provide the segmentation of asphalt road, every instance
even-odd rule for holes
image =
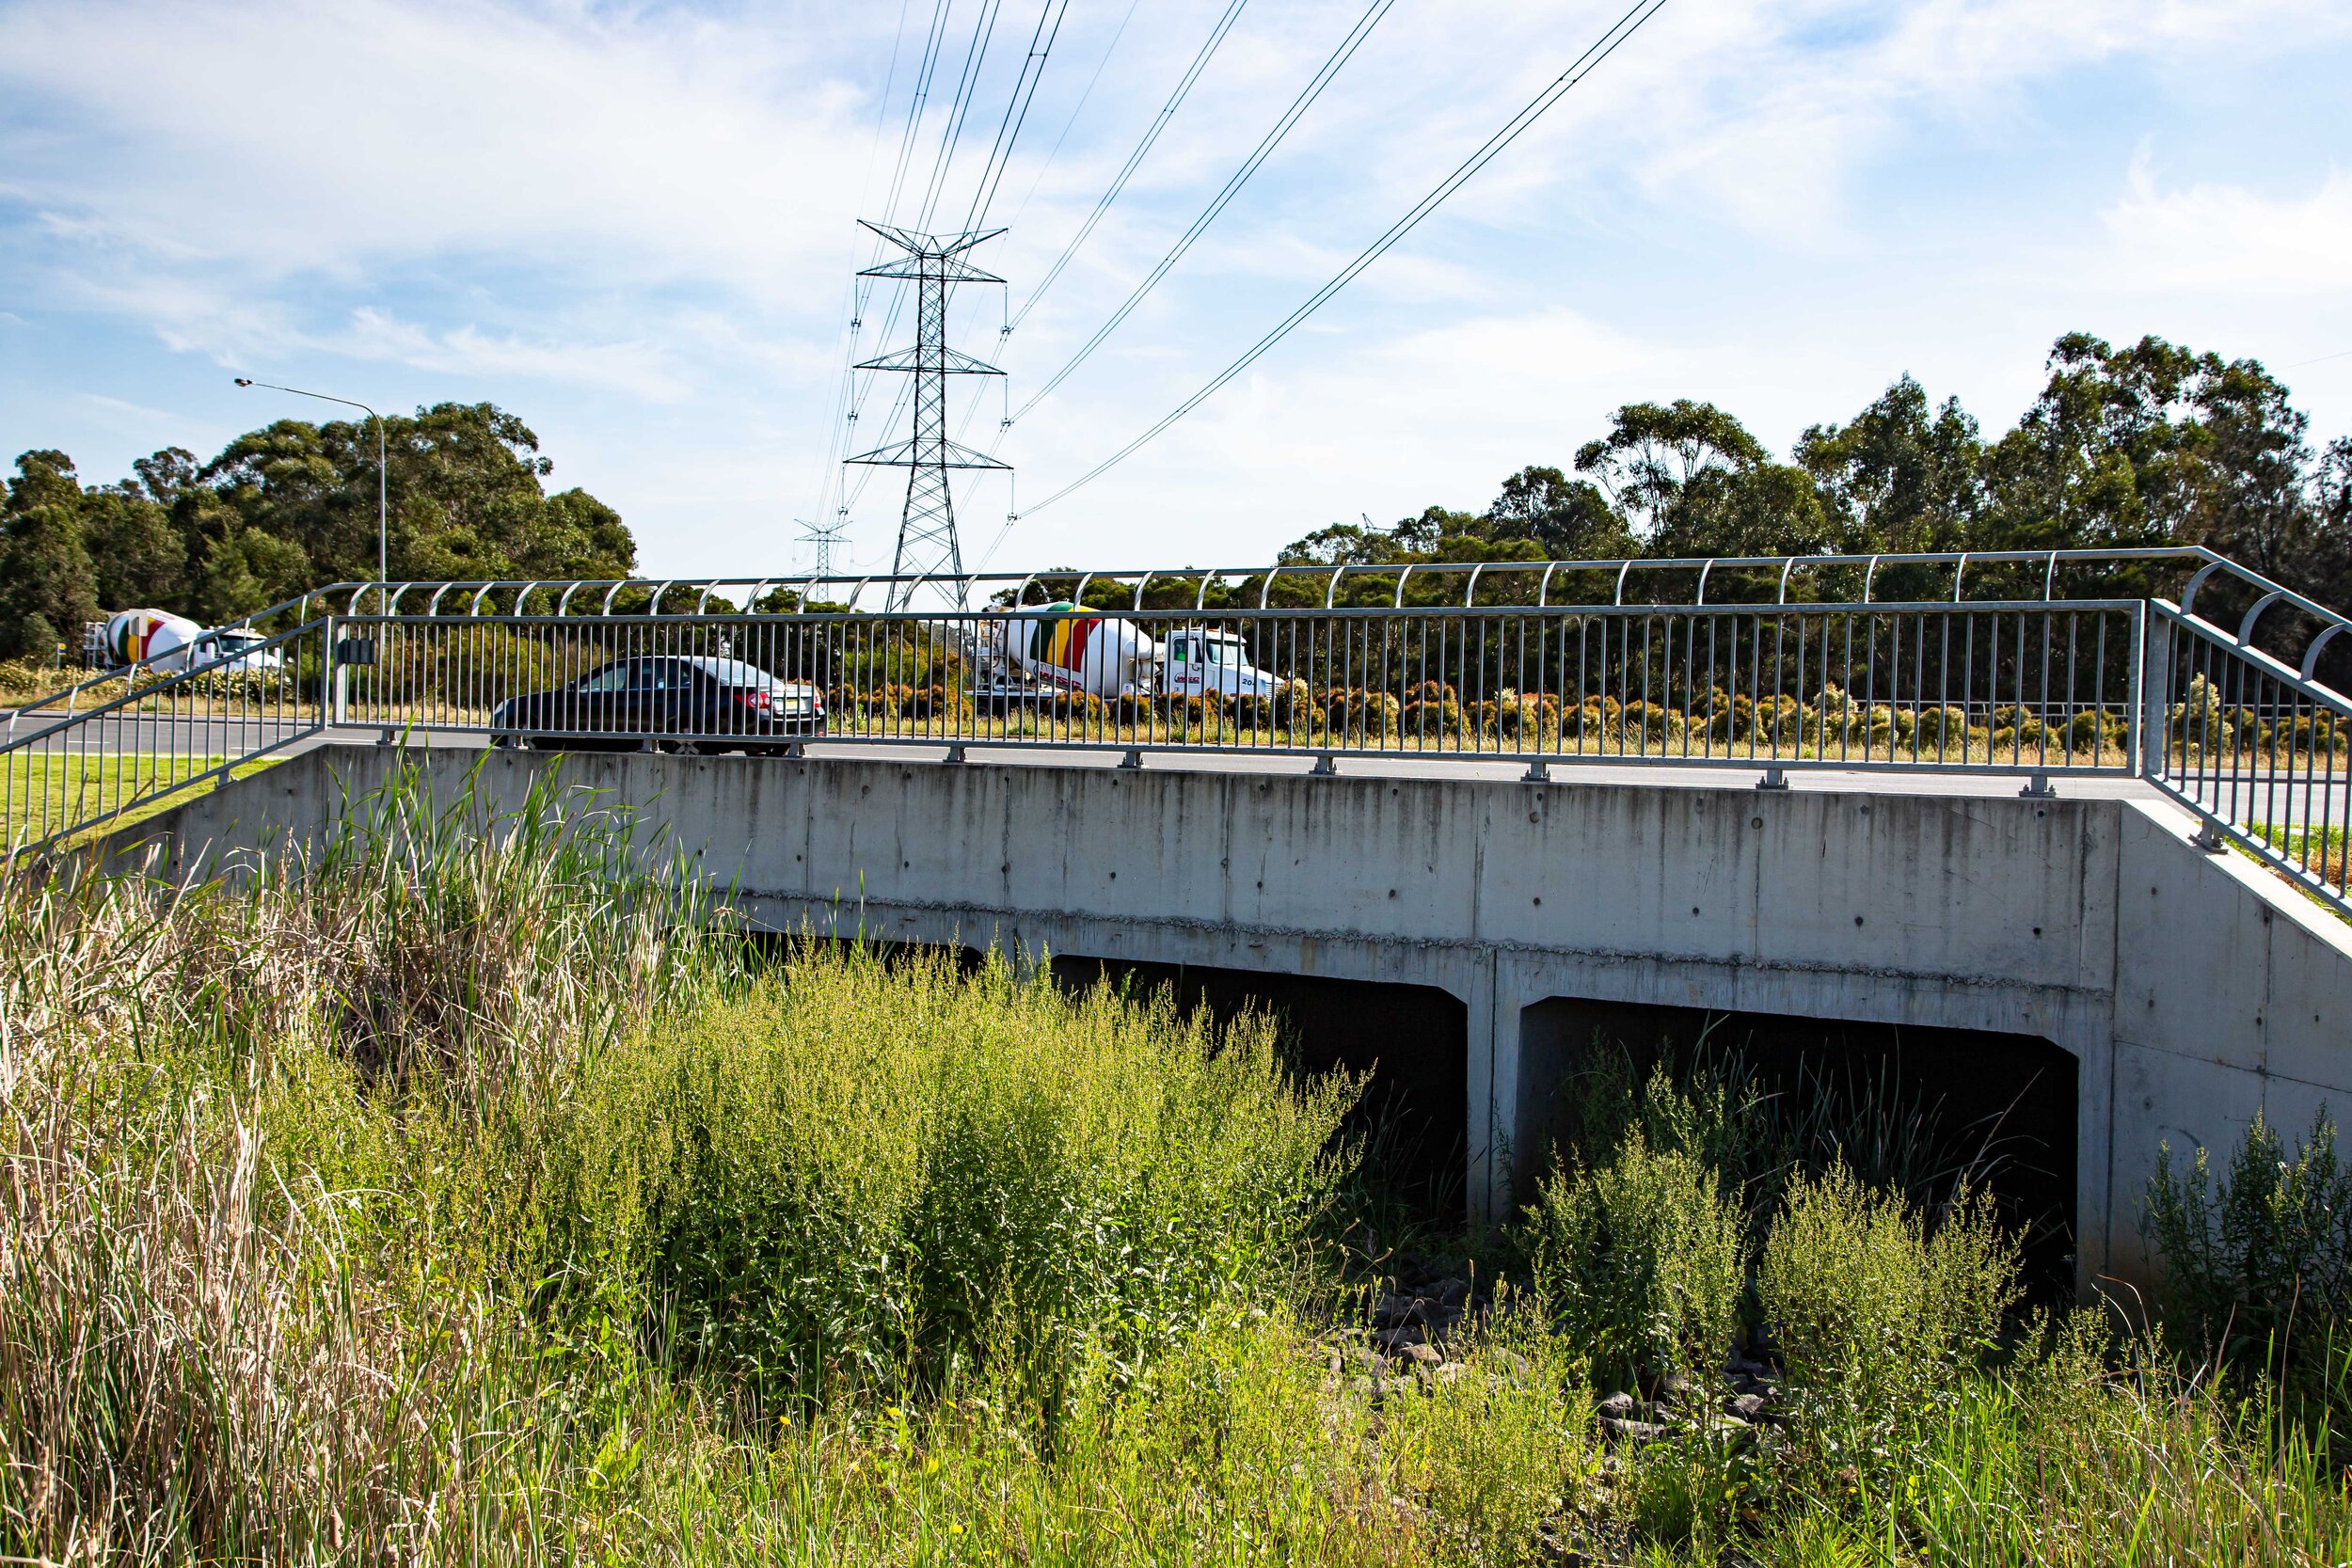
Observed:
[[[374,730],[314,731],[309,721],[126,713],[95,721],[95,733],[76,739],[75,752],[145,755],[243,753],[282,739],[281,754],[294,754],[322,744],[373,744]],[[2230,804],[2237,820],[2344,824],[2352,806],[2352,780],[2249,772],[2207,781],[2217,803]],[[1866,770],[1794,764],[1785,773],[1792,790],[1838,791],[1976,798],[2015,795],[2026,781],[2018,776],[1909,769]],[[1589,760],[1554,760],[1549,767],[1552,783],[1643,784],[1654,786],[1716,788],[1762,779],[1763,761],[1701,765]],[[1344,777],[1522,779],[1526,764],[1451,755],[1340,756],[1337,768]],[[1313,765],[1311,756],[1256,752],[1146,751],[1144,766],[1150,768],[1281,774],[1305,772]],[[966,749],[970,763],[1074,767],[1116,767],[1123,750],[1114,743],[1096,749],[1015,744],[975,744]],[[947,749],[940,742],[889,744],[843,738],[807,743],[808,755],[939,762]],[[2052,780],[2061,796],[2084,799],[2158,798],[2158,792],[2141,779],[2057,774]],[[0,741],[38,734],[64,721],[47,713],[29,713],[12,723],[0,717]],[[481,732],[433,732],[420,737],[437,748],[481,749],[488,740]]]

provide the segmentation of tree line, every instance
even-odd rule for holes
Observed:
[[[1607,433],[1580,447],[1569,468],[1533,465],[1511,476],[1482,513],[1433,506],[1391,527],[1336,524],[1293,543],[1280,559],[1297,564],[2020,550],[2202,544],[2326,604],[2352,606],[2352,438],[2339,437],[2317,452],[2285,387],[2253,359],[2226,360],[2151,337],[2122,347],[2076,332],[2055,342],[2042,391],[2012,430],[1991,440],[1955,398],[1937,404],[1907,374],[1847,422],[1811,425],[1782,463],[1731,414],[1707,402],[1632,403],[1613,414]]]
[[[23,452],[13,479],[0,480],[0,657],[44,657],[102,613],[134,607],[165,610],[218,625],[328,582],[374,578],[378,563],[377,434],[372,420],[313,423],[290,418],[239,436],[208,462],[177,446],[135,462],[133,478],[86,486],[67,453],[46,449]],[[522,420],[492,404],[447,403],[384,420],[389,573],[395,580],[625,577],[635,569],[636,544],[618,512],[580,487],[548,493],[552,464]]]

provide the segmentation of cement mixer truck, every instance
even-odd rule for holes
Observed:
[[[206,629],[185,617],[152,610],[135,610],[119,612],[105,622],[98,639],[107,667],[119,671],[135,666],[158,674],[171,674],[230,659],[222,668],[250,673],[275,672],[280,668],[278,654],[259,647],[268,640],[262,634],[246,627]]]
[[[1272,696],[1278,678],[1251,664],[1237,635],[1202,626],[1176,626],[1157,641],[1134,623],[1067,602],[988,613],[983,622],[977,646],[982,665],[990,670],[994,683],[974,695],[1009,701],[1040,689],[1079,690],[1104,699],[1134,695]]]

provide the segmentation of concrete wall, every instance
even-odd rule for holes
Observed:
[[[2040,1036],[2079,1061],[2078,1223],[2083,1275],[2138,1272],[2137,1201],[2159,1140],[2223,1148],[2262,1105],[2274,1122],[2302,1128],[2324,1098],[2352,1111],[2352,930],[2249,862],[2193,849],[2185,817],[2143,801],[2016,799],[1429,779],[922,762],[423,752],[437,791],[453,792],[476,764],[484,794],[511,805],[541,768],[639,808],[646,842],[690,851],[762,922],[778,927],[1439,987],[1468,1006],[1470,1185],[1490,1212],[1508,1200],[1511,1140],[1539,1110],[1561,1053],[1528,1032],[1547,998],[1572,997]],[[313,833],[342,801],[382,781],[398,752],[329,747],[193,803],[139,830],[158,865],[193,870],[230,854]]]

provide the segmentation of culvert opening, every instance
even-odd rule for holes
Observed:
[[[1168,986],[1182,1009],[1203,1007],[1221,1022],[1252,1008],[1276,1015],[1295,1047],[1297,1067],[1312,1074],[1337,1069],[1370,1077],[1346,1131],[1367,1140],[1363,1179],[1374,1187],[1372,1211],[1388,1213],[1392,1226],[1446,1229],[1458,1227],[1464,1214],[1468,1103],[1468,1014],[1463,1002],[1437,988],[1174,964],[1056,956],[1050,969],[1057,984],[1082,989],[1105,979],[1141,993]]]
[[[1747,1096],[1749,1121],[1740,1133],[1779,1159],[1819,1168],[1836,1156],[1874,1183],[1897,1186],[1930,1207],[1947,1202],[1963,1179],[1990,1193],[2004,1223],[2024,1237],[2026,1286],[2036,1303],[2071,1299],[2074,1287],[2078,1069],[2074,1057],[2045,1038],[2002,1032],[1914,1026],[1646,1005],[1553,999],[1528,1007],[1522,1015],[1517,1146],[1510,1151],[1518,1194],[1530,1197],[1558,1153],[1573,1154],[1609,1136],[1625,1103],[1660,1068],[1677,1087],[1717,1083]]]

